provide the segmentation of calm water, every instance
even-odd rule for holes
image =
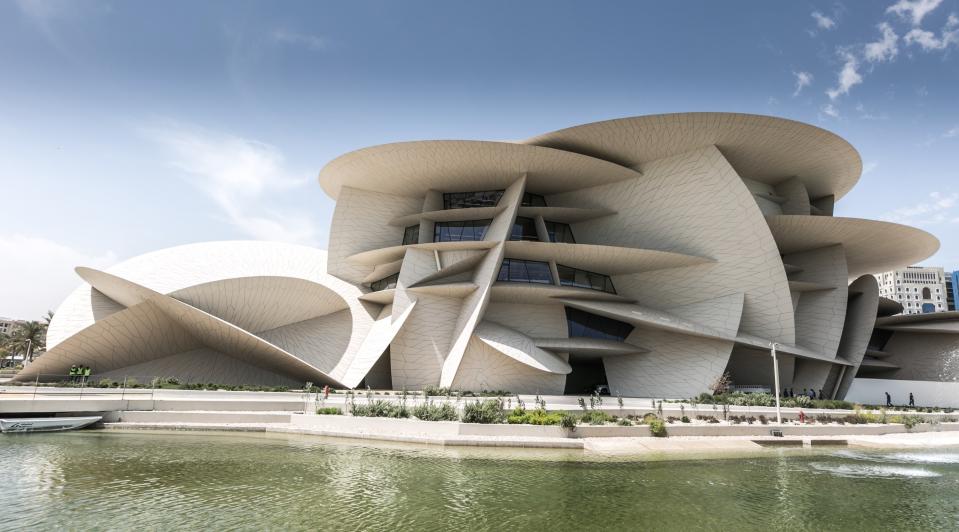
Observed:
[[[579,452],[535,453],[476,451],[466,452],[408,447],[385,448],[298,436],[89,432],[0,436],[0,529],[141,530],[145,529],[254,530],[308,529],[341,530],[833,530],[959,530],[959,450],[891,452],[829,451],[823,454],[771,453],[761,458],[681,461],[590,460]]]

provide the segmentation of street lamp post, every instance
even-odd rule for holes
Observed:
[[[777,423],[781,425],[782,421],[781,419],[780,398],[780,384],[778,364],[776,354],[776,343],[771,343],[771,346],[770,346],[774,372],[775,394],[776,405]]]

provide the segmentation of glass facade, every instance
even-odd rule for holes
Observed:
[[[593,314],[566,306],[566,312],[569,337],[581,337],[623,341],[627,338],[634,328],[632,325],[609,318]]]
[[[545,225],[551,242],[568,243],[574,244],[575,242],[571,228],[569,224],[549,221],[545,221]]]
[[[544,196],[536,194],[525,193],[521,201],[521,206],[530,207],[547,206]]]
[[[489,207],[496,206],[505,191],[497,190],[494,191],[481,191],[469,192],[443,193],[444,209],[456,209],[478,207]]]
[[[387,289],[395,288],[398,280],[399,273],[397,273],[377,281],[370,283],[369,286],[372,291],[379,291]]]
[[[483,239],[492,219],[486,219],[484,220],[454,221],[452,222],[435,222],[433,242],[479,241]]]
[[[513,226],[510,238],[513,241],[538,241],[539,239],[537,233],[534,219],[523,217],[517,217]]]
[[[419,243],[419,229],[420,227],[419,224],[407,227],[406,227],[404,231],[404,235],[402,243],[404,245],[415,244]]]
[[[537,261],[530,261],[506,258],[503,262],[496,281],[515,282],[521,282],[543,284],[553,284],[552,277],[548,263]]]
[[[606,275],[596,273],[578,269],[562,265],[557,265],[560,283],[560,285],[586,288],[605,292],[615,294],[616,292],[610,277]]]

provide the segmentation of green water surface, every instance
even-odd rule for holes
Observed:
[[[94,530],[687,530],[959,530],[959,450],[862,451],[834,450],[817,453],[771,451],[763,457],[691,460],[600,459],[578,451],[475,451],[403,446],[386,447],[301,436],[84,431],[54,434],[0,435],[0,530],[51,529]]]

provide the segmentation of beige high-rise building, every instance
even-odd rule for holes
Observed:
[[[402,142],[360,149],[332,160],[319,174],[320,186],[336,202],[327,252],[299,246],[258,242],[219,242],[181,246],[133,258],[104,272],[78,267],[83,283],[58,309],[48,335],[48,351],[16,377],[23,380],[66,372],[72,363],[88,365],[102,376],[175,376],[183,380],[225,383],[324,383],[343,388],[370,387],[416,390],[427,386],[548,394],[581,393],[602,384],[625,396],[684,398],[700,394],[727,371],[739,386],[773,388],[770,348],[776,344],[782,386],[844,396],[861,363],[876,321],[880,290],[872,274],[921,261],[938,250],[938,240],[924,231],[892,223],[832,216],[834,205],[857,183],[862,169],[860,156],[848,142],[818,127],[773,117],[720,113],[685,113],[619,119],[572,127],[517,142],[461,140]]]
[[[896,269],[874,275],[879,283],[880,295],[902,304],[904,314],[918,314],[934,312],[940,312],[948,310],[948,297],[946,283],[946,274],[942,267],[909,266],[905,268]]]

